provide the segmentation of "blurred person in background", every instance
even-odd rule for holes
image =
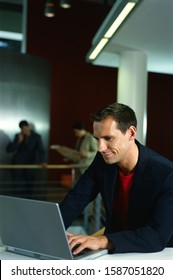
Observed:
[[[23,120],[19,122],[20,132],[15,135],[13,141],[7,144],[6,151],[12,154],[12,164],[17,165],[29,165],[40,164],[44,167],[46,167],[45,155],[45,151],[43,145],[41,135],[32,130],[27,120]],[[36,169],[23,168],[19,169],[13,169],[13,178],[15,184],[13,190],[13,194],[16,196],[20,196],[30,198],[33,196],[33,191],[34,183],[36,175]]]
[[[84,124],[80,122],[76,122],[73,126],[73,132],[75,136],[77,139],[74,150],[66,146],[54,145],[50,147],[54,149],[67,159],[73,161],[73,163],[81,165],[81,168],[79,165],[79,168],[75,168],[75,181],[77,181],[81,176],[93,160],[97,152],[97,142],[91,133],[86,130]]]

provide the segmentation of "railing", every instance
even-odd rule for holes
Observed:
[[[20,169],[18,168],[25,169],[42,169],[43,167],[43,166],[39,164],[31,165],[25,164],[27,165],[20,165],[14,164],[16,165],[2,164],[4,165],[0,165],[0,169]],[[52,164],[48,164],[43,168],[52,169],[64,169],[81,168],[86,167],[85,165],[73,164],[57,164],[59,165]]]
[[[52,164],[48,164],[43,166],[39,164],[31,165],[25,164],[27,165],[21,165],[17,164],[13,165],[5,164],[4,165],[0,165],[0,169],[71,169],[72,181],[73,182],[75,182],[75,169],[78,168],[83,168],[87,166],[76,164],[57,164],[59,165]]]
[[[48,172],[52,170],[64,171],[68,169],[69,173],[68,182],[60,180],[47,180],[48,175],[44,174],[45,176],[40,177],[47,177],[42,180],[35,180],[34,183],[34,195],[33,199],[37,199],[44,200],[60,202],[75,184],[75,168],[82,168],[87,166],[76,164],[48,164],[44,166],[36,164],[34,165],[16,165],[4,164],[0,165],[0,169],[3,173],[3,170],[7,170],[12,172],[19,169],[28,170],[39,170],[42,172]],[[84,211],[82,220],[83,226],[86,232],[90,233],[99,230],[101,226],[101,212],[102,204],[100,196],[98,196],[95,201],[90,204]],[[7,180],[0,181],[0,194],[10,195],[10,190],[15,189],[17,196],[22,196],[22,188],[23,182],[15,181],[8,176]],[[29,184],[33,182],[28,182]],[[70,176],[70,182],[69,180]]]

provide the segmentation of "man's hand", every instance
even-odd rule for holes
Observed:
[[[83,158],[87,158],[87,153],[84,151],[80,151],[80,157]]]
[[[71,250],[73,250],[74,248],[73,254],[75,255],[79,253],[83,250],[87,248],[93,250],[108,248],[110,247],[109,241],[106,236],[102,235],[102,236],[82,235],[74,235],[70,233],[67,232],[67,236],[70,246]],[[76,247],[78,248],[75,248]]]
[[[18,136],[18,143],[21,143],[24,139],[24,134],[23,133],[19,133]]]

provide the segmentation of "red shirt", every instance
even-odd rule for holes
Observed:
[[[118,219],[119,221],[119,230],[127,229],[127,223],[128,209],[129,195],[132,184],[134,172],[128,175],[124,175],[121,171],[119,171],[118,182],[118,193],[115,194],[115,198],[113,202],[113,218],[115,215],[115,219]]]

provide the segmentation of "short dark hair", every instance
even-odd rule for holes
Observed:
[[[85,129],[85,125],[84,124],[80,122],[77,122],[73,124],[73,129],[81,130]]]
[[[19,122],[19,127],[22,128],[24,126],[29,126],[29,123],[25,120],[23,120]]]
[[[117,128],[123,133],[125,133],[130,126],[138,127],[137,126],[137,119],[135,113],[129,106],[119,103],[112,103],[100,109],[94,114],[91,115],[91,120],[97,122],[99,122],[107,118],[107,117],[111,117],[115,120],[117,124]]]

